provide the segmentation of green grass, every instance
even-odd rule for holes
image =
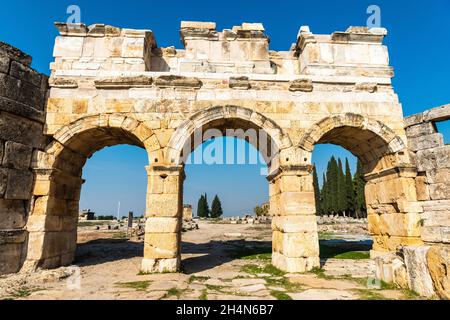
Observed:
[[[273,276],[282,276],[286,274],[287,273],[283,271],[270,264],[269,264],[262,266],[257,265],[253,264],[249,264],[242,266],[241,271],[249,274],[253,274],[255,275],[264,273],[269,274]]]
[[[301,290],[302,288],[300,284],[294,283],[293,283],[288,279],[284,277],[283,277],[279,279],[267,278],[269,277],[265,278],[265,279],[268,285],[273,286],[283,287],[286,291],[291,292],[297,292]]]
[[[322,240],[329,240],[334,239],[334,234],[329,232],[319,232],[318,235],[319,235],[319,239]]]
[[[152,281],[137,281],[133,282],[129,282],[121,283],[117,283],[117,285],[123,288],[131,288],[140,291],[145,291],[149,286],[151,282]]]
[[[203,293],[199,296],[199,300],[208,300],[207,291],[205,288],[202,292]]]
[[[333,276],[327,275],[325,274],[325,270],[321,268],[317,268],[317,267],[313,269],[309,272],[314,274],[318,277],[323,279],[330,280],[335,279],[335,277]]]
[[[29,296],[34,292],[45,290],[40,288],[35,288],[21,287],[21,288],[14,290],[15,291],[11,293],[10,296],[2,300],[11,300],[28,297]]]
[[[168,298],[174,296],[176,296],[178,299],[183,294],[184,290],[181,290],[176,288],[172,288],[170,289],[169,289],[165,296],[164,297],[164,298]]]
[[[253,248],[245,247],[237,247],[236,245],[236,247],[232,249],[227,251],[227,254],[231,257],[236,259],[255,260],[270,260],[272,255],[272,248],[270,247],[257,247]]]
[[[372,290],[366,289],[358,289],[357,291],[359,292],[361,299],[366,300],[386,300],[386,298],[384,296],[377,292]]]
[[[283,292],[279,291],[271,291],[271,295],[278,300],[292,300],[292,298],[287,294]]]
[[[217,291],[222,292],[222,291],[224,288],[224,286],[216,285],[212,285],[206,284],[206,288],[209,290]]]
[[[346,252],[338,254],[333,257],[335,259],[352,259],[357,260],[370,259],[370,253],[367,251],[348,251],[350,252]]]
[[[126,232],[120,231],[121,232],[117,232],[112,235],[112,238],[115,239],[126,239],[127,237]]]

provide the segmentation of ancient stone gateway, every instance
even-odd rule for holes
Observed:
[[[390,66],[387,49],[382,43],[386,29],[357,27],[327,35],[316,35],[303,26],[289,51],[269,51],[269,39],[260,23],[248,23],[218,32],[214,22],[181,22],[181,35],[185,49],[159,48],[152,31],[125,29],[99,24],[90,26],[56,23],[60,35],[56,38],[48,92],[45,108],[41,143],[34,148],[31,166],[34,177],[29,196],[24,198],[29,204],[26,225],[17,228],[24,234],[17,266],[50,268],[70,264],[74,257],[82,168],[87,158],[104,147],[120,144],[132,144],[146,149],[149,158],[145,245],[141,270],[147,272],[177,271],[180,264],[180,228],[183,206],[184,159],[202,141],[192,142],[194,134],[212,128],[224,133],[227,129],[262,130],[271,138],[267,142],[255,141],[258,150],[277,150],[266,158],[269,166],[270,212],[273,217],[273,265],[288,272],[303,272],[320,266],[312,171],[311,154],[316,144],[333,143],[348,149],[363,162],[367,180],[366,195],[370,230],[374,237],[373,258],[396,253],[404,246],[423,245],[420,226],[423,210],[416,187],[417,173],[414,154],[409,150],[401,105],[391,83],[393,72]]]

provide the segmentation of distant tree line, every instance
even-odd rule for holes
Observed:
[[[340,158],[337,161],[333,155],[328,163],[326,173],[323,174],[323,182],[321,190],[320,188],[316,168],[314,167],[313,175],[316,209],[318,215],[339,215],[357,218],[367,217],[367,213],[364,192],[365,184],[363,171],[361,162],[358,159],[356,173],[352,177],[349,164],[347,157],[345,160],[345,171]]]
[[[207,198],[207,194],[205,192],[205,194],[201,196],[198,202],[197,212],[197,216],[201,218],[219,218],[223,215],[223,211],[219,197],[217,195],[214,197],[210,210]]]

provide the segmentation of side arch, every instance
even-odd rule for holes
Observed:
[[[369,163],[386,155],[396,153],[405,149],[407,144],[391,129],[379,121],[360,115],[352,113],[347,113],[342,115],[327,117],[314,124],[310,129],[305,132],[298,145],[302,149],[312,153],[315,144],[319,144],[330,143],[340,145],[351,152],[365,163]]]
[[[266,132],[276,146],[277,150],[282,150],[292,146],[291,139],[277,123],[262,114],[247,108],[229,105],[217,106],[202,110],[194,114],[179,127],[172,136],[169,142],[166,155],[166,162],[178,165],[183,163],[183,150],[196,130],[206,130],[212,128],[216,128],[222,130],[230,128],[237,129],[261,129]],[[192,150],[197,146],[193,145],[189,148]],[[260,149],[258,146],[256,146],[259,151]]]
[[[70,264],[73,260],[76,247],[78,214],[81,189],[83,183],[82,174],[82,169],[87,159],[93,154],[103,148],[120,144],[129,144],[144,148],[148,152],[150,162],[154,156],[153,152],[159,150],[160,146],[154,132],[142,122],[122,114],[98,114],[81,118],[57,131],[43,152],[38,153],[34,168],[35,181],[31,208],[26,227],[29,235],[27,255],[24,267],[33,269],[37,267],[50,268]]]

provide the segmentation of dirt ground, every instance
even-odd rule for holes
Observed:
[[[368,299],[422,299],[410,290],[403,290],[374,280],[374,264],[367,256],[372,242],[367,236],[355,234],[339,234],[321,233],[321,250],[322,267],[311,272],[300,274],[287,274],[275,268],[270,263],[271,249],[271,233],[270,224],[253,225],[239,224],[226,224],[214,222],[199,221],[199,229],[183,233],[182,254],[182,272],[175,274],[169,273],[163,274],[141,275],[139,270],[143,249],[143,242],[138,240],[127,240],[123,231],[96,230],[92,227],[80,227],[77,254],[73,266],[50,270],[41,270],[32,274],[19,274],[0,277],[0,299],[60,300],[65,299],[176,299],[188,300],[259,299],[329,300]]]

